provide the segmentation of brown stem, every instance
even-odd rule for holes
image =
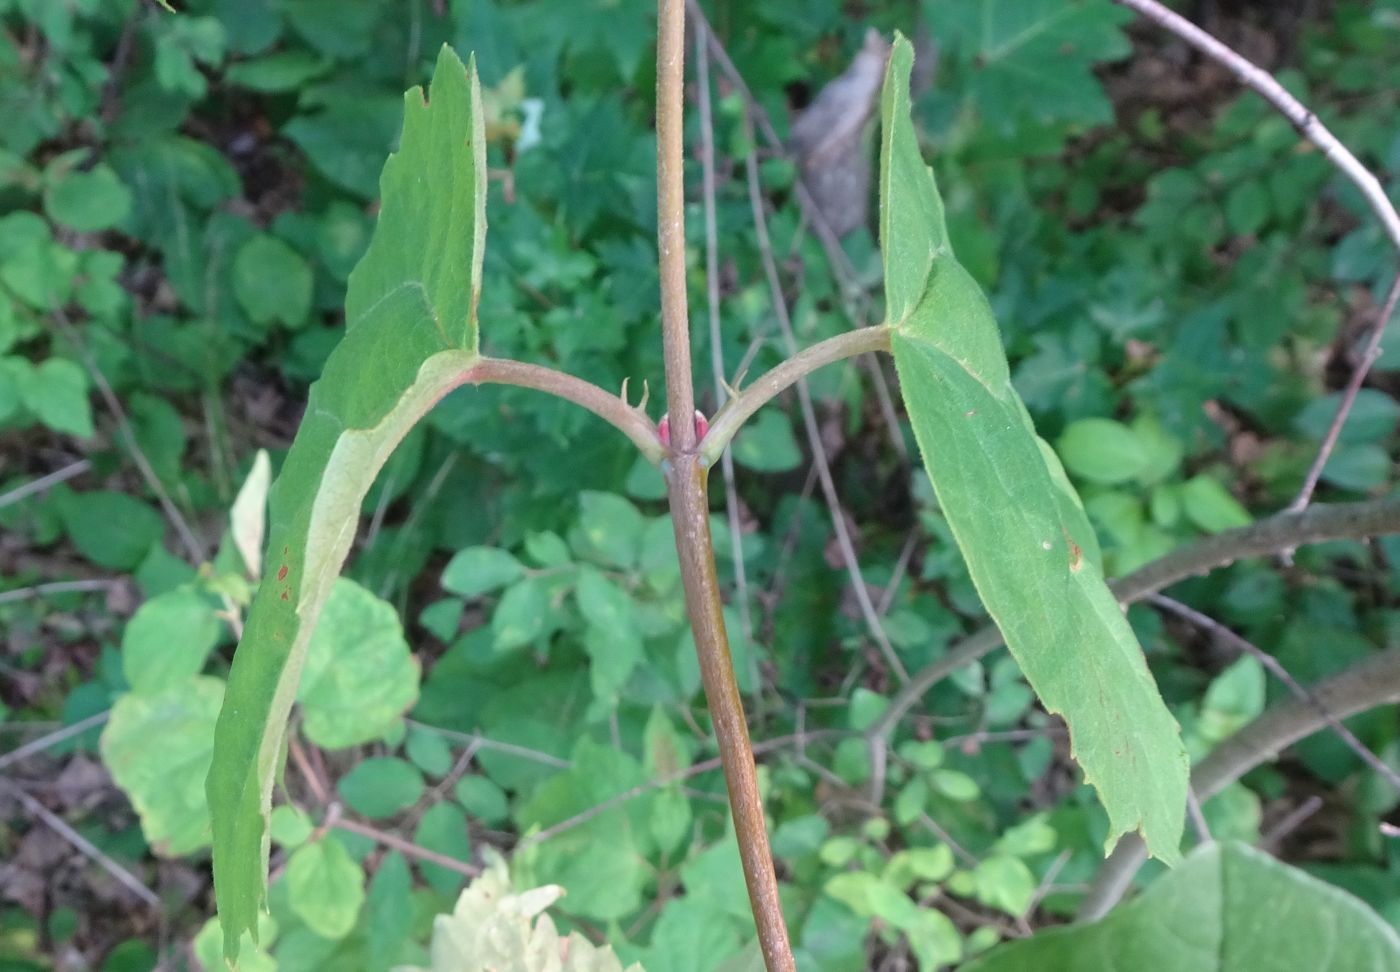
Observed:
[[[664,362],[667,390],[668,414],[672,417],[671,439],[678,453],[692,450],[696,440],[693,424],[694,397],[687,300],[683,160],[683,105],[685,8],[683,0],[658,0],[657,91],[656,119],[657,145],[658,243]]]
[[[503,359],[481,358],[467,369],[462,378],[463,383],[475,384],[496,383],[536,389],[578,404],[611,424],[629,438],[649,461],[658,465],[665,455],[665,448],[658,437],[656,427],[639,408],[633,408],[622,398],[577,377],[543,366]]]
[[[706,470],[695,453],[674,455],[667,472],[672,518],[687,609],[695,641],[703,685],[717,741],[734,819],[740,854],[760,944],[768,972],[793,972],[795,967],[782,912],[747,725],[733,667],[724,620],[710,533]]]
[[[683,105],[685,0],[658,0],[657,93],[658,242],[663,338],[671,444],[671,457],[664,465],[683,586],[705,692],[720,751],[746,882],[767,972],[795,972],[795,964],[784,923],[747,726],[730,654],[710,532],[706,466],[697,452],[686,284],[683,159]]]

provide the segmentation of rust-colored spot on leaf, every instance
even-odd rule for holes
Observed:
[[[279,569],[276,576],[278,581],[286,580],[285,579],[288,573],[288,566],[284,564]]]
[[[1069,565],[1072,573],[1076,573],[1081,569],[1083,556],[1081,548],[1073,540],[1069,540],[1070,554],[1070,560]]]
[[[289,590],[285,590],[280,594],[280,599],[284,601],[289,601]]]

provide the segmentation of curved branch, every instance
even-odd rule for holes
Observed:
[[[509,360],[483,357],[467,369],[463,377],[463,383],[475,384],[496,383],[535,389],[546,392],[579,405],[608,422],[629,438],[650,462],[658,466],[667,453],[655,426],[640,409],[632,407],[622,398],[580,378],[543,366]]]
[[[1191,779],[1192,790],[1203,802],[1288,746],[1329,724],[1329,718],[1343,719],[1379,705],[1400,701],[1400,649],[1390,649],[1355,665],[1311,688],[1312,698],[1293,698],[1275,705],[1216,747],[1194,770]],[[1104,864],[1081,905],[1078,917],[1081,921],[1094,921],[1105,915],[1124,894],[1147,855],[1140,838],[1132,835],[1123,838]]]
[[[1186,577],[1201,574],[1245,558],[1273,554],[1311,543],[1400,532],[1400,497],[1359,503],[1315,506],[1305,511],[1282,513],[1246,527],[1226,531],[1177,550],[1113,582],[1109,586],[1122,604],[1132,603]],[[871,743],[879,743],[934,684],[1003,644],[997,627],[989,625],[962,641],[942,657],[914,674],[909,682],[895,696],[884,713],[866,732]]]
[[[881,325],[842,333],[826,339],[791,356],[736,393],[710,421],[709,429],[700,445],[701,460],[708,467],[716,461],[743,424],[767,402],[814,371],[828,364],[863,353],[890,350],[890,325]]]

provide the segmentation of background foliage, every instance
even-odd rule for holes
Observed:
[[[280,461],[312,381],[340,331],[346,277],[369,239],[378,171],[397,136],[404,87],[423,82],[440,43],[476,53],[489,113],[491,239],[483,289],[484,351],[552,364],[608,387],[659,377],[651,120],[653,9],[643,0],[569,4],[355,0],[204,0],[172,16],[137,0],[0,1],[0,626],[0,729],[6,747],[87,719],[88,728],[11,767],[0,789],[0,959],[21,968],[140,969],[214,960],[203,781],[236,618],[258,576],[258,448]],[[590,416],[524,390],[455,392],[398,451],[366,502],[360,539],[311,649],[274,837],[274,880],[259,969],[426,967],[433,916],[450,910],[486,847],[511,848],[515,886],[563,885],[554,920],[650,970],[709,970],[753,935],[700,696],[658,476]],[[1258,100],[1105,2],[846,3],[709,3],[711,22],[780,131],[859,50],[866,29],[922,31],[934,71],[913,102],[926,153],[938,169],[958,258],[991,295],[1019,392],[1085,498],[1110,576],[1285,504],[1297,489],[1389,267],[1386,246],[1355,192]],[[771,408],[735,442],[742,538],[715,524],[755,740],[792,738],[763,757],[775,843],[803,966],[833,972],[904,954],[929,969],[1068,916],[1099,861],[1107,823],[1010,658],[995,654],[935,687],[898,730],[883,805],[869,804],[865,728],[899,684],[859,616],[808,472],[812,448],[791,416]],[[868,372],[851,365],[814,376],[823,436],[888,638],[911,671],[933,660],[983,615],[928,484],[891,440]],[[1397,643],[1397,545],[1304,547],[1289,565],[1250,561],[1177,586],[1173,593],[1269,650],[1306,683]],[[1396,844],[1377,829],[1397,796],[1333,736],[1316,736],[1203,806],[1213,836],[1260,842],[1400,922]],[[1272,68],[1367,162],[1391,178],[1400,170],[1400,4],[1221,5],[1214,27]],[[732,86],[719,85],[715,120],[724,362],[757,373],[781,358],[741,165],[754,146]],[[1196,757],[1285,693],[1257,664],[1141,607],[1129,615]],[[844,239],[858,294],[844,290],[793,196],[794,163],[763,150],[759,170],[800,343],[845,331],[882,285],[872,227]],[[1393,485],[1400,342],[1391,342],[1324,477],[1325,500],[1383,494]],[[14,787],[33,794],[158,895],[145,905],[15,801]],[[1400,764],[1394,708],[1348,721],[1373,750]],[[704,308],[704,243],[696,177],[691,286],[697,322]],[[1273,825],[1316,796],[1323,808],[1283,836]],[[709,361],[707,329],[696,326],[696,362]],[[21,487],[54,470],[65,480],[36,491]]]

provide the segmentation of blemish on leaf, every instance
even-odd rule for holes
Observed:
[[[1081,569],[1083,557],[1082,550],[1073,540],[1069,540],[1070,555],[1069,566],[1072,573],[1076,573]]]
[[[278,581],[282,581],[286,579],[288,572],[288,566],[284,564],[280,566],[276,576]]]
[[[280,599],[284,601],[289,601],[289,590],[285,590],[280,594]]]

